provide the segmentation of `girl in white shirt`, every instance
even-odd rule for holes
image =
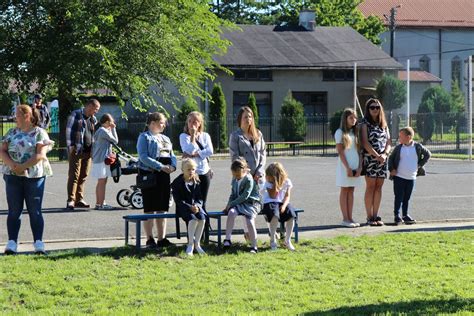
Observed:
[[[288,177],[286,171],[281,163],[276,162],[271,164],[266,168],[265,173],[266,181],[264,185],[263,200],[264,205],[262,211],[264,214],[266,220],[269,224],[270,236],[270,245],[272,250],[277,250],[276,233],[278,222],[285,223],[285,228],[286,232],[284,244],[287,249],[294,251],[295,249],[291,242],[292,233],[294,226],[296,214],[295,209],[289,204],[291,191],[293,186],[291,181]]]

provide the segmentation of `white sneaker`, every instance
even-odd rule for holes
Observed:
[[[40,240],[36,240],[33,245],[34,247],[34,252],[38,254],[45,254],[45,248],[44,243]]]
[[[276,251],[278,247],[277,243],[275,242],[270,242],[270,247],[272,251]]]
[[[186,255],[191,256],[193,256],[193,249],[194,249],[193,245],[189,245],[191,246],[187,246],[186,251]]]
[[[207,254],[206,253],[202,248],[200,245],[194,245],[194,249],[196,250],[198,254],[203,255]]]
[[[13,240],[9,240],[7,244],[6,245],[4,253],[7,254],[16,254],[17,252],[17,243]]]
[[[360,227],[360,223],[353,221],[352,222],[355,226],[356,227]]]
[[[288,240],[284,242],[285,247],[289,250],[291,251],[295,251],[295,248],[291,242],[291,240]]]
[[[347,221],[342,221],[341,226],[349,228],[353,228],[357,227],[355,223]]]
[[[101,205],[97,204],[96,203],[95,210],[115,210],[115,207],[112,206],[105,203]]]

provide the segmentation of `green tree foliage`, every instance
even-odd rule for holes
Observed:
[[[426,90],[425,92],[420,105],[417,112],[418,113],[416,122],[416,126],[418,134],[422,137],[424,143],[425,142],[430,141],[432,137],[434,130],[435,125],[434,110],[434,100],[428,97]]]
[[[227,147],[227,136],[226,113],[227,107],[225,97],[222,88],[221,84],[215,83],[211,93],[211,100],[209,108],[209,116],[208,129],[214,148],[222,149]]]
[[[378,17],[374,16],[364,17],[358,7],[362,0],[290,0],[268,1],[220,0],[214,3],[213,11],[221,17],[240,24],[265,24],[280,25],[285,24],[294,25],[298,25],[299,17],[299,12],[303,9],[311,9],[315,10],[316,16],[316,26],[350,26],[373,43],[379,45],[381,42],[379,35],[386,30],[383,23]]]
[[[250,93],[249,96],[248,100],[248,104],[247,104],[251,109],[254,115],[254,119],[255,125],[257,128],[259,125],[259,115],[258,108],[256,103],[256,99],[254,93]]]
[[[281,120],[279,130],[280,134],[285,141],[304,141],[306,134],[306,120],[304,116],[304,109],[303,104],[292,97],[291,91],[289,91],[283,102],[281,109]]]
[[[332,117],[330,119],[330,123],[329,121],[330,126],[330,130],[332,135],[334,135],[337,130],[340,126],[340,123],[342,115],[344,111],[343,109],[336,111]]]
[[[11,114],[12,105],[13,105],[12,101],[12,97],[10,93],[6,92],[2,92],[4,93],[0,93],[0,115],[4,115],[6,116]],[[3,131],[0,131],[0,135],[2,132]]]
[[[405,103],[406,99],[406,87],[405,82],[393,76],[389,75],[385,75],[377,82],[376,91],[377,97],[380,99],[385,109],[389,111],[397,109],[401,107]]]
[[[185,103],[181,105],[180,110],[177,115],[176,117],[176,121],[181,122],[185,122],[187,118],[188,114],[194,111],[199,111],[199,109],[194,99],[187,99]]]
[[[458,80],[453,80],[451,86],[451,107],[453,111],[459,113],[464,112],[466,108],[465,104],[465,100],[462,92],[457,81]]]
[[[204,94],[201,84],[205,79],[214,80],[215,70],[220,67],[214,62],[213,55],[224,53],[229,43],[220,37],[224,23],[210,11],[206,0],[182,0],[178,1],[158,0],[105,1],[99,0],[64,0],[60,1],[40,0],[20,1],[3,1],[0,5],[0,79],[2,84],[13,78],[22,83],[23,90],[33,82],[38,83],[41,89],[49,85],[55,88],[59,97],[61,130],[64,135],[66,120],[78,91],[84,88],[108,88],[121,100],[130,100],[134,107],[143,110],[153,104],[153,95],[158,94],[168,102],[174,101],[166,91],[165,83],[171,83],[182,96],[190,98]],[[64,146],[64,136],[61,142]]]

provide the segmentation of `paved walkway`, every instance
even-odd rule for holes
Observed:
[[[420,222],[413,225],[403,225],[397,226],[387,225],[380,227],[363,226],[358,228],[326,227],[319,227],[308,230],[300,231],[300,242],[305,239],[324,238],[330,238],[344,235],[354,237],[365,235],[372,235],[388,233],[427,232],[469,230],[474,231],[474,219],[460,219],[458,220],[436,221]],[[123,237],[118,237],[114,238],[104,238],[96,239],[92,238],[61,240],[46,240],[45,245],[48,252],[73,249],[85,249],[97,253],[105,251],[111,248],[124,246],[124,241]],[[23,242],[19,244],[19,253],[30,253],[34,250],[31,242]],[[260,245],[264,248],[268,248],[269,239],[267,233],[259,233],[258,238]],[[170,238],[173,243],[183,247],[186,242],[186,237],[180,239]],[[243,243],[243,236],[234,234],[232,239]],[[6,243],[0,243],[1,251],[2,251]],[[132,239],[129,242],[133,244],[136,240]],[[215,236],[211,236],[211,239],[215,240]],[[143,246],[146,239],[142,239]]]
[[[474,163],[465,161],[456,161],[432,159],[427,166],[428,176],[419,178],[411,202],[411,213],[419,221],[433,221],[451,219],[474,219]],[[45,225],[44,240],[98,240],[123,238],[124,224],[122,215],[141,213],[142,211],[129,208],[118,208],[113,211],[80,210],[70,211],[64,209],[66,202],[66,189],[67,167],[66,163],[55,163],[53,166],[54,176],[47,179],[44,200],[44,211]],[[292,204],[305,210],[300,219],[300,226],[318,230],[322,227],[333,227],[342,221],[338,203],[339,190],[335,185],[336,157],[313,157],[301,156],[299,157],[270,157],[267,162],[280,161],[285,166],[294,185],[292,193]],[[216,175],[211,184],[208,205],[209,210],[220,210],[225,206],[230,190],[231,176],[228,159],[220,159],[210,161]],[[393,190],[391,181],[387,180],[383,188],[383,195],[380,214],[385,222],[393,222]],[[112,205],[118,205],[115,196],[120,189],[127,188],[135,182],[135,175],[122,176],[119,183],[108,182],[106,200]],[[7,239],[6,224],[7,208],[4,185],[4,181],[0,178],[0,243],[6,243]],[[354,219],[365,223],[365,213],[363,203],[364,186],[355,189]],[[28,242],[32,239],[28,216],[24,213],[19,242]],[[87,179],[85,199],[92,204],[95,200],[95,180]],[[257,221],[257,227],[261,228],[266,227],[263,219],[260,215]],[[174,221],[169,221],[168,232],[174,234]],[[238,221],[236,227],[241,228],[241,221]],[[174,213],[174,207],[169,210]],[[183,231],[185,225],[181,224]],[[178,176],[178,171],[173,176]]]

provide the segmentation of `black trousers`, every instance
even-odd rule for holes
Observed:
[[[415,180],[409,180],[405,179],[395,176],[393,179],[393,185],[395,197],[394,204],[394,213],[395,217],[400,217],[400,206],[402,209],[402,215],[404,216],[408,215],[409,201],[415,184]]]
[[[210,185],[211,179],[211,170],[209,170],[209,172],[203,175],[199,175],[201,191],[201,193],[203,201],[203,208],[206,209],[206,203]]]

